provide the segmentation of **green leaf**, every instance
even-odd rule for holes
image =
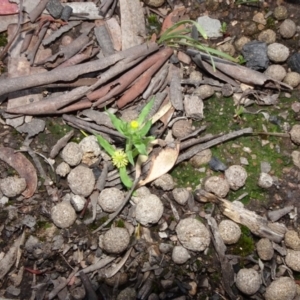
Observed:
[[[140,154],[144,155],[148,155],[146,149],[146,145],[143,143],[134,143],[134,145]]]
[[[132,180],[130,178],[127,173],[126,167],[122,167],[120,168],[119,169],[119,174],[122,182],[127,188],[131,188],[133,184]]]
[[[103,147],[106,152],[111,156],[114,154],[115,150],[114,148],[106,139],[99,135],[96,135],[98,143]]]
[[[140,137],[145,137],[148,132],[150,129],[152,125],[152,121],[150,120],[148,121],[147,121],[145,125],[137,132]]]
[[[137,121],[138,121],[139,124],[143,124],[147,115],[148,115],[154,104],[155,97],[153,96],[151,99],[145,106],[142,110],[139,116]]]
[[[117,130],[122,134],[125,135],[124,132],[125,127],[126,129],[125,125],[126,127],[126,122],[125,122],[118,118],[113,114],[111,114],[111,113],[107,111],[108,114],[110,118],[112,123]]]
[[[129,162],[133,165],[134,165],[133,154],[132,150],[128,150],[130,151],[126,151],[126,154]]]

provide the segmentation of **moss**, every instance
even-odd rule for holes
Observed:
[[[151,35],[155,33],[157,34],[159,33],[161,28],[161,24],[158,19],[157,15],[151,14],[148,16],[147,23],[147,28],[149,35]]]
[[[7,33],[5,32],[6,33],[1,33],[0,36],[0,47],[2,47],[6,45],[7,43]]]
[[[36,225],[38,230],[39,229],[44,229],[51,228],[52,226],[52,224],[48,222],[43,220],[39,220],[40,221],[37,221]]]
[[[117,219],[115,223],[116,227],[125,228],[125,224],[124,221],[125,220],[119,219],[118,220]]]
[[[95,230],[108,220],[108,216],[105,216],[103,217],[89,225],[88,226],[89,230],[93,231]],[[104,228],[110,227],[110,224],[109,224]]]

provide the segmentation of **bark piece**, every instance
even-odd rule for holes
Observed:
[[[108,56],[114,54],[115,51],[114,50],[112,41],[108,30],[104,21],[103,24],[94,28],[94,32],[97,39],[99,45],[100,45],[102,52],[104,56]]]
[[[169,71],[171,74],[170,90],[169,94],[170,100],[173,106],[176,110],[183,111],[183,97],[181,89],[180,69],[176,67],[173,65],[171,65]]]

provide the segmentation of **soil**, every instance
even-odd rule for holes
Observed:
[[[98,243],[99,235],[91,232],[107,219],[107,215],[100,216],[95,223],[87,226],[79,222],[67,229],[60,230],[53,225],[50,216],[52,202],[41,180],[38,190],[30,200],[18,197],[9,201],[0,211],[0,258],[10,250],[15,240],[24,229],[27,238],[32,235],[38,238],[41,253],[32,254],[24,251],[17,267],[13,266],[10,273],[0,283],[0,296],[12,299],[33,299],[33,286],[38,290],[39,299],[43,299],[40,285],[46,283],[49,291],[53,286],[48,282],[56,280],[59,276],[67,278],[72,270],[81,263],[82,268],[92,262],[94,258],[101,255],[99,248],[95,250],[92,246]],[[126,287],[134,287],[138,292],[138,299],[229,299],[224,289],[218,256],[212,244],[204,254],[190,251],[191,258],[183,265],[177,265],[172,262],[170,253],[162,254],[157,247],[164,241],[160,236],[160,231],[165,222],[168,226],[166,232],[169,239],[175,237],[173,209],[168,199],[172,199],[172,194],[150,186],[151,191],[162,199],[164,206],[164,214],[158,225],[150,227],[149,240],[145,239],[147,230],[136,225],[135,240],[131,243],[135,249],[121,273],[126,273],[127,279],[122,286],[119,276],[109,283],[101,272],[95,276],[90,278],[99,299],[116,299],[116,295]],[[228,195],[228,200],[234,200],[244,193],[248,193],[242,200],[248,209],[264,216],[271,210],[293,205],[300,211],[300,205],[298,198],[300,191],[300,170],[292,164],[291,152],[297,149],[290,138],[259,135],[245,136],[210,149],[215,156],[227,165],[240,164],[240,157],[246,157],[249,163],[246,167],[248,178],[245,187]],[[287,122],[290,127],[299,122],[299,116],[291,109],[291,105],[299,100],[299,87],[290,94],[282,93],[279,101],[275,106],[262,107],[254,104],[250,109],[256,111],[262,108],[271,116],[276,116],[280,121],[275,124],[267,121],[263,114],[245,114],[235,119],[235,109],[232,99],[215,96],[205,101],[204,121],[193,123],[194,127],[207,125],[206,133],[214,133],[227,132],[250,126],[256,132],[261,132],[264,125],[269,132],[282,132],[282,125]],[[263,1],[242,5],[226,4],[231,1],[216,1],[212,0],[202,1],[191,0],[182,2],[190,9],[190,19],[195,19],[206,11],[210,17],[227,23],[226,35],[238,38],[250,25],[253,15],[261,11],[273,11],[277,4],[275,0]],[[31,147],[47,157],[56,141],[71,129],[61,121],[60,117],[47,116],[43,117],[46,121],[46,130],[35,137]],[[184,187],[194,191],[208,175],[220,174],[207,168],[204,170],[194,169],[189,162],[184,162],[170,170],[177,187]],[[228,253],[240,258],[239,262],[233,265],[236,273],[241,267],[253,265],[248,256],[258,257],[255,251],[255,243],[259,239],[252,235],[246,227],[242,227],[242,237],[239,243],[228,247]],[[18,151],[26,136],[0,122],[1,146],[10,147]],[[277,182],[270,189],[261,189],[257,185],[261,161],[271,164],[271,174],[277,177]],[[58,190],[58,199],[68,191],[67,181],[57,177],[46,162],[42,163]],[[224,218],[216,206],[209,204],[196,204],[201,221],[201,212],[206,213],[214,211],[214,216],[218,222]],[[300,18],[300,1],[294,3],[282,2],[287,8],[289,17],[297,23]],[[13,279],[23,265],[25,269],[19,288],[21,293],[16,296],[6,291],[8,287],[14,286]],[[292,53],[299,51],[299,33],[292,39],[282,40],[277,32],[277,41],[288,46]],[[16,171],[0,160],[0,177],[5,178],[10,175],[15,175]],[[193,214],[188,206],[181,206],[172,201],[181,219]],[[298,229],[297,217],[293,220],[287,214],[280,221],[290,228]],[[27,214],[35,218],[36,225],[26,229],[21,221]],[[55,249],[52,243],[53,236],[62,235],[65,248]],[[127,206],[114,223],[117,226],[122,226],[122,220],[130,217],[130,210]],[[268,19],[266,27],[278,32],[279,23],[275,21],[271,15]],[[149,290],[160,298],[141,296],[141,288],[147,288],[146,284],[150,284]],[[237,299],[249,299],[232,286]],[[77,130],[72,140],[78,142],[84,135]],[[151,261],[154,270],[143,271],[147,266],[147,261]],[[262,289],[252,299],[264,299]],[[166,288],[163,283],[170,278],[174,281]],[[208,42],[213,47],[224,38]],[[256,39],[260,31],[258,30],[251,35],[252,40]],[[83,219],[90,217],[91,213],[88,208]],[[251,149],[251,154],[244,152],[245,146]],[[195,293],[191,287],[195,282],[197,286]],[[44,270],[41,275],[32,269]],[[75,297],[73,292],[72,299],[83,299]],[[263,145],[263,141],[268,141],[267,145]],[[87,295],[84,299],[92,299]],[[71,289],[81,284],[77,283]],[[59,299],[64,299],[62,294]]]

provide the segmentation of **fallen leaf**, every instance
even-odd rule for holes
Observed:
[[[33,195],[37,187],[37,174],[35,169],[31,162],[21,153],[19,152],[15,152],[15,150],[11,148],[5,147],[0,147],[0,159],[7,163],[9,165],[17,171],[20,176],[21,177],[25,179],[27,186],[26,190],[21,194],[25,197],[29,198]]]
[[[181,143],[172,143],[160,151],[157,155],[153,155],[151,158],[151,166],[146,178],[138,183],[138,187],[142,186],[154,180],[167,173],[174,166],[179,154],[180,144]]]

